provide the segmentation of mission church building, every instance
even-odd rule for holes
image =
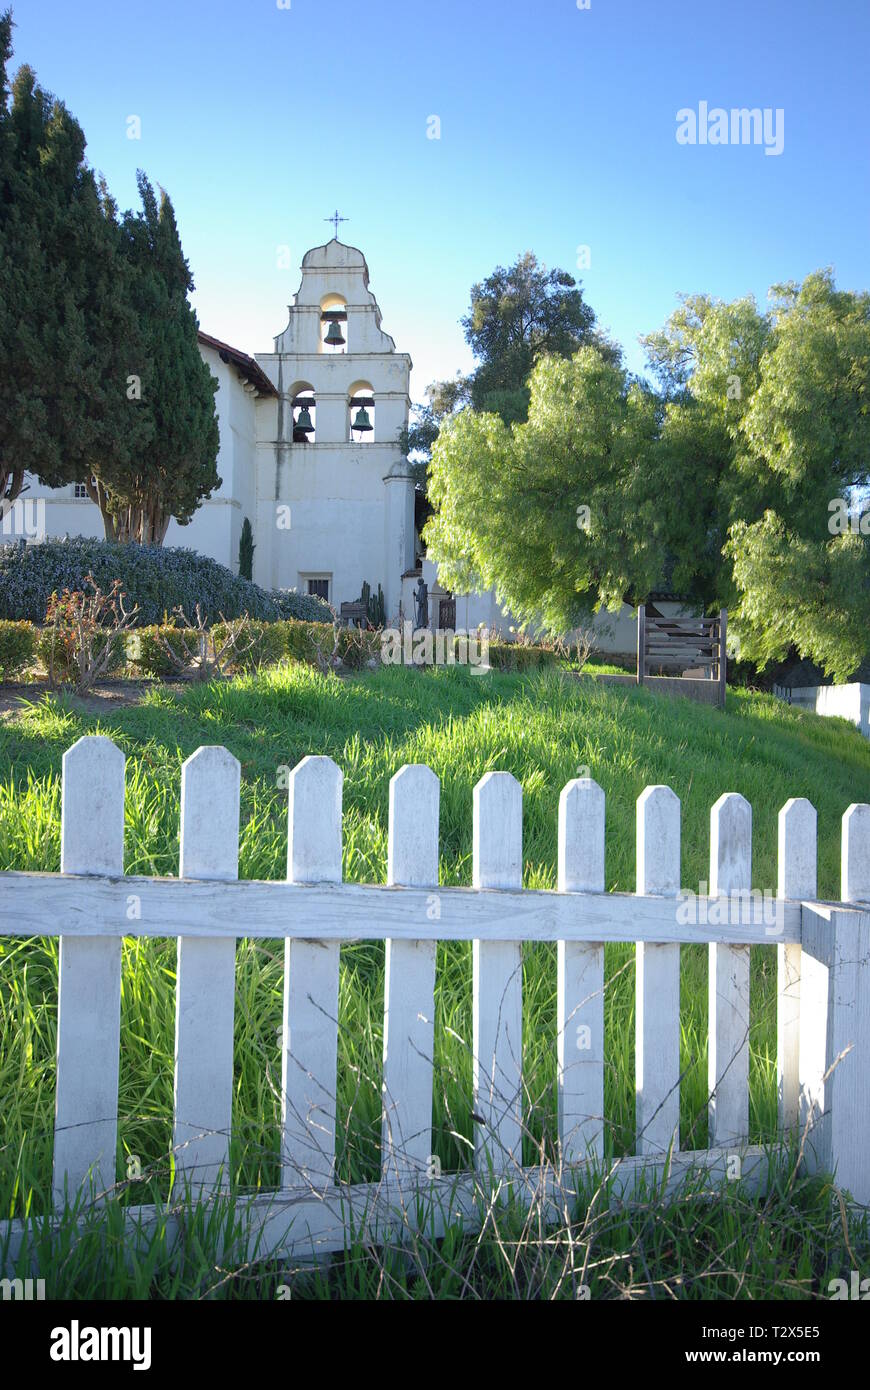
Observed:
[[[322,596],[336,607],[359,598],[364,582],[383,589],[387,619],[413,616],[412,592],[420,573],[419,542],[415,528],[415,488],[408,461],[401,451],[399,436],[408,423],[411,359],[383,329],[363,253],[334,239],[304,255],[300,287],[290,308],[288,326],[274,339],[274,351],[252,357],[201,331],[200,352],[219,383],[216,399],[220,438],[217,466],[222,485],[200,505],[189,526],[171,521],[164,544],[190,547],[237,571],[242,522],[250,520],[254,540],[253,579],[265,589],[293,589]],[[102,519],[81,484],[49,490],[30,477],[27,497],[45,499],[45,536],[103,536]],[[482,615],[475,622],[489,619],[493,601],[481,598]]]
[[[408,460],[401,452],[400,435],[408,423],[411,359],[381,327],[381,312],[371,289],[365,256],[336,238],[307,252],[287,327],[274,339],[274,351],[251,356],[204,332],[199,333],[200,352],[219,384],[215,399],[219,423],[218,490],[201,503],[187,527],[171,520],[164,544],[191,548],[238,572],[243,521],[250,521],[254,539],[253,580],[265,589],[293,589],[325,598],[335,609],[359,599],[365,582],[375,596],[382,587],[386,622],[415,621],[414,593],[421,577],[427,584],[429,626],[473,632],[482,624],[509,637],[512,621],[491,592],[454,595],[440,588],[435,564],[425,558],[415,523],[415,487]],[[102,517],[81,483],[50,490],[30,476],[26,498],[45,500],[44,536],[104,537]],[[597,633],[603,649],[632,651],[635,643],[633,616],[626,608]]]

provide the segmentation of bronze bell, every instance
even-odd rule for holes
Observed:
[[[307,434],[313,432],[314,428],[311,419],[309,408],[307,404],[303,404],[294,423],[294,429],[300,432]]]
[[[365,407],[360,407],[355,418],[352,425],[352,429],[363,433],[372,431],[373,427],[370,421]]]
[[[336,347],[344,344],[347,341],[342,333],[340,324],[337,319],[333,319],[330,324],[324,340],[330,347]]]

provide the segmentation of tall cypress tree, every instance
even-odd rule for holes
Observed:
[[[162,543],[171,517],[189,523],[200,501],[220,484],[216,466],[219,438],[213,397],[218,385],[199,354],[196,319],[187,297],[193,286],[170,201],[164,193],[159,204],[146,177],[138,175],[143,211],[120,219],[107,189],[86,165],[84,132],[62,103],[40,88],[31,69],[22,65],[9,89],[12,21],[9,11],[0,16],[0,512],[20,495],[28,471],[50,487],[81,481],[99,506],[108,538]]]
[[[134,466],[113,481],[106,507],[119,538],[161,544],[172,516],[182,524],[190,522],[200,502],[221,484],[216,467],[219,437],[214,395],[218,384],[200,355],[197,336],[197,320],[187,296],[194,287],[190,269],[183,253],[171,200],[162,190],[159,202],[147,177],[140,170],[137,181],[142,201],[142,213],[126,215],[123,222],[126,255],[132,272],[131,297],[140,330],[141,364],[132,371],[141,384],[141,399],[134,403],[148,427],[151,443],[139,454]]]
[[[148,421],[130,414],[126,397],[127,356],[142,357],[130,287],[132,280],[113,201],[84,161],[84,132],[64,106],[39,87],[31,69],[23,65],[16,75],[9,98],[5,72],[11,55],[11,16],[0,17],[0,499],[12,502],[24,486],[25,471],[52,488],[76,481],[85,481],[97,501],[90,479],[123,473],[148,443]]]

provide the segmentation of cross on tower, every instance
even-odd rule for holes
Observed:
[[[326,218],[325,220],[333,223],[335,231],[335,239],[338,239],[338,229],[339,223],[350,219],[344,217],[340,217],[336,209],[333,215]]]

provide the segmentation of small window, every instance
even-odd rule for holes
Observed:
[[[78,482],[74,484],[74,496],[75,500],[89,500],[89,494],[85,483]],[[96,479],[92,476],[91,481],[91,487],[96,487]]]
[[[329,602],[329,584],[330,582],[328,577],[309,577],[307,580],[307,591],[309,596],[314,596]]]

